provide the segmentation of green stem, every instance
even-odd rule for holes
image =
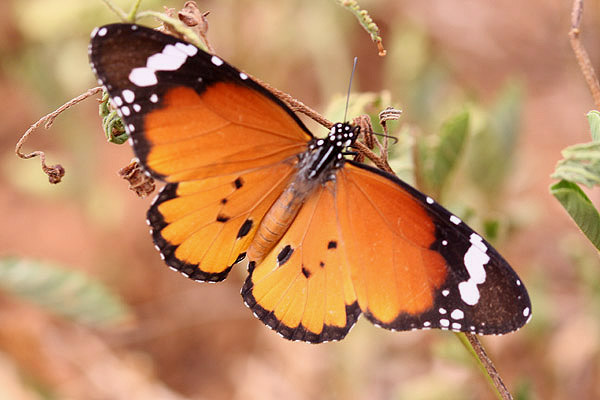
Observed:
[[[115,5],[113,4],[111,0],[102,0],[122,21],[128,21],[130,20],[128,14]]]
[[[130,22],[135,22],[137,13],[138,10],[141,2],[141,0],[135,0],[134,4],[133,4],[127,19]]]

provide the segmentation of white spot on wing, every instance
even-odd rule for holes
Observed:
[[[123,102],[121,98],[122,97],[116,96],[112,99],[114,103],[117,107],[119,107],[123,105]]]
[[[442,295],[445,297],[447,297],[449,294],[450,293],[449,290],[445,289],[442,291]]]
[[[440,324],[442,327],[446,327],[447,328],[450,324],[449,320],[447,319],[440,319]]]
[[[95,27],[91,33],[90,37],[91,36],[93,38],[98,33],[99,29],[99,27]]]
[[[456,320],[463,319],[464,317],[464,313],[463,311],[459,309],[454,309],[456,310],[453,310],[451,314],[450,313],[451,318]]]
[[[525,307],[523,311],[523,315],[524,317],[528,317],[530,313],[530,311],[529,307]]]
[[[175,46],[186,54],[191,57],[197,54],[198,50],[194,45],[180,42],[175,44]]]
[[[456,217],[455,215],[451,215],[450,220],[450,221],[456,225],[460,224],[462,222],[460,218]]]
[[[158,101],[158,96],[156,94],[152,94],[149,99],[153,103],[157,103]]]
[[[477,285],[485,282],[486,276],[484,266],[491,258],[486,254],[487,246],[482,242],[482,238],[478,235],[474,233],[470,237],[471,245],[464,256],[464,264],[469,274],[469,279],[466,281],[460,282],[458,286],[461,298],[467,305],[475,305],[479,301],[480,295]]]
[[[248,79],[248,77],[245,73],[241,72],[240,73],[239,75],[242,80],[244,80]]]
[[[185,62],[188,57],[194,54],[197,49],[193,46],[180,43],[175,45],[167,44],[160,53],[154,54],[148,57],[145,67],[133,68],[129,75],[129,80],[136,85],[140,87],[145,87],[155,85],[158,81],[156,74],[157,71],[174,71],[180,68]]]
[[[133,68],[128,77],[131,82],[140,87],[145,87],[155,85],[158,81],[154,71],[148,68],[145,67]]]
[[[135,98],[135,93],[131,90],[127,89],[122,91],[123,98],[127,103],[131,103],[133,102]]]
[[[97,35],[101,37],[105,36],[107,33],[107,29],[106,27],[102,27],[104,28],[100,28],[97,32]]]
[[[426,198],[426,202],[429,204],[433,204],[434,202],[434,201],[431,197],[427,196]]]
[[[214,65],[219,66],[220,66],[224,63],[223,62],[220,58],[216,56],[212,56],[211,61]]]

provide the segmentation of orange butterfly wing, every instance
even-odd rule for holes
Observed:
[[[343,251],[335,244],[340,243],[341,233],[337,216],[334,211],[336,201],[333,182],[329,182],[324,186],[319,187],[307,201],[288,230],[263,261],[256,265],[251,260],[249,269],[250,274],[242,290],[242,294],[246,303],[260,320],[287,339],[308,341],[315,343],[342,339],[356,321],[361,311],[358,306],[347,260]]]
[[[498,252],[462,221],[430,198],[393,176],[375,168],[348,161],[338,174],[337,206],[342,232],[353,232],[346,241],[346,254],[351,263],[353,281],[359,303],[367,318],[377,325],[390,329],[399,330],[438,328],[482,334],[501,334],[513,331],[524,325],[531,318],[531,305],[528,294],[517,275]]]
[[[148,212],[148,221],[151,227],[154,241],[167,265],[181,272],[192,279],[203,281],[220,281],[226,277],[233,264],[242,260],[261,220],[288,183],[289,178],[295,170],[293,162],[287,161],[257,169],[251,172],[231,174],[191,181],[166,184]]]
[[[94,71],[105,86],[130,135],[135,154],[150,174],[169,183],[163,189],[148,212],[148,221],[152,228],[155,244],[168,265],[193,279],[215,281],[224,279],[232,265],[242,258],[262,218],[285,187],[295,169],[299,154],[305,151],[312,135],[294,113],[273,95],[246,75],[215,56],[206,53],[176,38],[137,25],[115,24],[100,28],[94,32],[90,46],[90,57]]]
[[[461,221],[431,199],[394,177],[374,168],[348,161],[337,172],[335,178],[311,196],[290,228],[268,256],[259,265],[251,265],[251,273],[241,291],[247,304],[261,320],[286,338],[314,342],[338,340],[344,337],[361,313],[378,326],[394,330],[441,328],[485,334],[499,334],[509,332],[522,326],[530,316],[529,299],[517,276],[499,254]],[[475,277],[478,261],[485,278]]]
[[[252,243],[265,250],[249,266],[250,274],[241,290],[246,303],[262,321],[286,338],[315,342],[342,339],[362,312],[376,325],[395,330],[438,328],[487,334],[505,333],[521,327],[531,316],[529,297],[520,280],[503,258],[483,239],[443,207],[395,177],[374,168],[341,159],[344,149],[355,140],[351,126],[339,123],[326,140],[315,140],[297,116],[283,103],[243,73],[218,58],[176,38],[137,25],[115,24],[95,29],[90,45],[92,68],[108,92],[130,135],[135,154],[148,173],[167,182],[147,214],[155,243],[168,265],[193,279],[215,281],[224,279],[233,264],[241,260]],[[282,193],[296,197],[294,182],[305,184],[316,177],[294,201],[281,200]],[[295,220],[285,204],[297,204]],[[267,232],[276,223],[283,236]],[[283,224],[280,217],[288,215],[291,225]],[[266,214],[273,218],[261,225]]]

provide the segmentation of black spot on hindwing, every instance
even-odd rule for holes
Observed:
[[[222,214],[219,214],[216,219],[216,221],[224,223],[228,221],[230,218]]]
[[[280,252],[277,256],[278,267],[286,263],[289,259],[294,251],[290,245],[286,245]]]
[[[253,225],[253,223],[251,219],[247,219],[242,225],[239,230],[237,236],[238,239],[245,237],[249,232],[251,229]]]
[[[331,240],[333,241],[329,241],[327,248],[329,249],[333,249],[337,248],[337,241]]]

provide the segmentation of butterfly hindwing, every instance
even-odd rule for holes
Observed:
[[[205,281],[218,281],[224,279],[234,263],[242,260],[261,220],[288,183],[290,177],[294,171],[294,161],[290,160],[241,174],[230,174],[194,181],[166,184],[148,212],[148,220],[151,227],[155,244],[169,266],[196,280]]]
[[[342,339],[354,324],[360,313],[342,246],[338,221],[334,212],[335,198],[332,181],[325,186],[320,188],[309,198],[288,230],[264,260],[256,265],[251,261],[250,274],[242,290],[242,294],[246,303],[253,311],[257,317],[285,338],[316,343]]]

